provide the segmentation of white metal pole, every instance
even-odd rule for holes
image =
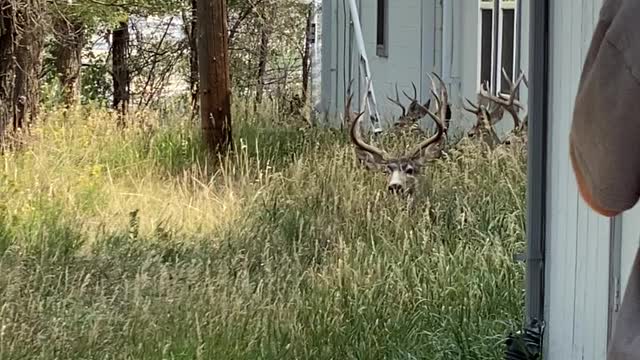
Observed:
[[[360,65],[365,77],[365,84],[371,84],[371,73],[366,53],[360,20],[359,18],[358,9],[355,0],[349,0],[350,9],[352,20],[354,24],[354,32],[360,55],[359,60]],[[367,96],[370,120],[373,128],[373,133],[378,133],[382,132],[379,121],[380,117],[377,108],[375,96],[372,84],[367,90]]]

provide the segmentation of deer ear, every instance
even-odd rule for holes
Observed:
[[[386,165],[386,162],[381,157],[366,151],[358,149],[355,149],[356,156],[360,163],[364,165],[367,169],[372,170],[378,170]]]

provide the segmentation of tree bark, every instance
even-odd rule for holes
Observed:
[[[63,18],[60,18],[55,21],[54,32],[56,41],[54,53],[56,59],[55,63],[56,69],[62,88],[63,104],[68,107],[77,104],[80,98],[81,60],[82,50],[85,44],[84,27],[82,23],[77,21],[73,22]]]
[[[14,81],[13,100],[15,105],[13,116],[13,130],[23,129],[26,125],[34,123],[38,114],[39,96],[39,82],[42,63],[42,54],[44,47],[44,26],[41,16],[43,9],[43,4],[36,2],[31,2],[29,7],[25,7],[20,10],[16,18],[20,23],[19,39],[14,39],[14,53],[16,66],[14,67],[15,75]]]
[[[310,2],[306,21],[305,40],[305,45],[302,60],[302,103],[306,104],[308,94],[310,71],[311,64],[310,62],[311,36],[311,21],[313,14],[312,10],[314,5]]]
[[[258,68],[256,89],[256,93],[255,104],[261,104],[262,102],[264,90],[266,69],[268,60],[269,50],[269,42],[270,34],[269,27],[266,23],[267,19],[261,19],[260,32],[261,37],[259,51]]]
[[[120,118],[120,125],[125,125],[124,118],[128,112],[130,96],[130,76],[128,66],[128,57],[129,35],[128,22],[120,22],[118,27],[113,31],[112,50],[112,68],[113,90],[113,102],[112,107],[119,112]]]
[[[198,4],[197,12],[198,34],[198,54],[200,89],[200,105],[201,123],[203,138],[210,152],[222,155],[233,147],[231,121],[231,97],[229,71],[226,0],[200,0]]]
[[[192,119],[198,111],[199,83],[198,62],[198,48],[197,41],[198,33],[197,10],[197,0],[191,0],[191,21],[189,38],[190,52],[190,88],[192,107]]]
[[[5,7],[0,7],[0,145],[4,145],[4,139],[6,128],[13,117],[13,111],[12,107],[13,99],[13,93],[14,73],[15,63],[13,59],[13,50],[14,42],[16,37],[12,14],[13,10],[10,5]]]

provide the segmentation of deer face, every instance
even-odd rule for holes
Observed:
[[[464,106],[465,110],[472,113],[476,116],[476,122],[467,134],[468,137],[478,139],[488,145],[492,149],[500,143],[500,140],[493,126],[495,124],[489,111],[485,105],[477,105],[473,103],[468,99],[466,100],[470,107]]]
[[[447,104],[447,92],[442,80],[438,77],[442,86],[439,98],[434,89],[432,91],[438,105],[438,115],[434,114],[430,110],[419,104],[422,108],[421,110],[435,121],[437,130],[435,134],[417,145],[410,151],[400,156],[390,156],[386,151],[365,142],[361,137],[358,124],[364,111],[357,113],[351,122],[350,133],[350,138],[355,147],[357,157],[368,169],[383,171],[387,176],[387,191],[398,194],[413,194],[416,186],[419,173],[424,169],[423,151],[441,140],[444,134],[444,124],[447,111],[441,104]],[[352,97],[350,93],[345,106],[349,109]],[[353,117],[353,113],[347,109],[345,113]],[[432,84],[435,88],[435,84],[432,78]],[[361,101],[366,106],[367,101]]]
[[[356,151],[357,157],[368,169],[381,172],[386,175],[387,185],[387,190],[392,193],[399,194],[413,194],[417,185],[419,176],[423,168],[424,162],[422,156],[422,150],[413,156],[383,157],[365,150],[357,149]]]

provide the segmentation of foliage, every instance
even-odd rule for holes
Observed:
[[[508,332],[519,327],[523,303],[523,267],[512,259],[524,246],[526,162],[522,153],[507,150],[487,153],[471,148],[430,165],[418,207],[409,212],[406,203],[386,193],[382,175],[368,172],[357,165],[345,135],[329,130],[275,126],[266,106],[256,114],[244,110],[250,107],[236,101],[236,140],[238,152],[217,165],[206,162],[197,133],[185,113],[176,113],[163,127],[152,113],[144,118],[147,126],[117,130],[112,114],[91,106],[48,115],[45,123],[35,127],[26,149],[3,155],[4,167],[0,169],[0,196],[13,199],[0,205],[0,306],[3,318],[0,357],[38,359],[111,357],[145,359],[176,358],[242,359],[248,358],[361,359],[365,358],[498,359],[504,352],[503,340]]]

